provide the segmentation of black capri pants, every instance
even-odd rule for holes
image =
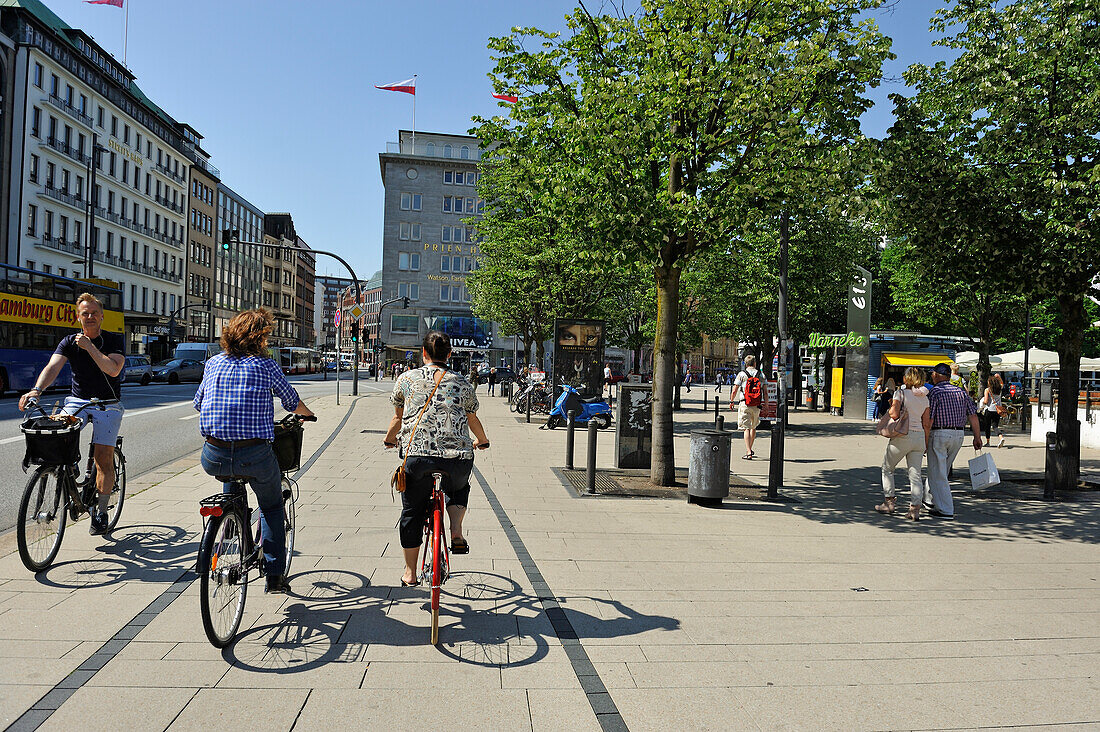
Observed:
[[[470,491],[469,481],[473,466],[473,458],[449,458],[422,456],[410,456],[406,463],[406,491],[402,494],[402,510],[399,525],[400,540],[403,548],[414,548],[420,546],[423,533],[423,526],[428,514],[434,481],[431,473],[440,472],[446,476],[442,486],[447,497],[446,505],[467,507]]]

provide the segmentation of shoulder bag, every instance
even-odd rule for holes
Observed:
[[[877,434],[889,439],[896,437],[907,435],[909,431],[909,413],[905,403],[905,390],[901,390],[902,398],[902,403],[898,419],[891,418],[888,411],[880,417],[876,429]]]
[[[405,466],[409,456],[407,450],[405,456],[401,464],[394,472],[391,478],[391,486],[397,493],[404,493],[406,489],[406,473]],[[413,429],[410,434],[409,442],[410,446],[418,428],[419,424],[443,378],[444,373],[441,369],[435,381],[435,385],[421,410]]]

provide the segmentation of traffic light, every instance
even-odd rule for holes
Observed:
[[[405,309],[409,308],[410,298],[406,296],[404,297],[403,298],[403,308]]]
[[[221,246],[224,251],[229,251],[231,242],[234,239],[239,240],[239,230],[223,229],[222,232],[222,239]]]

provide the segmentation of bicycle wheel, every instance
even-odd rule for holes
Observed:
[[[245,554],[244,545],[246,528],[238,511],[231,510],[218,517],[212,517],[207,525],[200,550],[198,566],[200,571],[200,607],[204,630],[210,642],[217,648],[223,648],[231,642],[242,619],[247,591],[247,569],[244,563]]]
[[[438,507],[433,510],[431,548],[432,562],[431,593],[431,645],[438,645],[439,639],[439,611],[441,588],[443,579],[442,570],[442,513]]]
[[[116,526],[120,518],[126,492],[126,477],[125,458],[120,449],[116,447],[114,451],[114,459],[115,481],[112,491],[107,511],[108,517],[107,531],[112,531]]]
[[[24,565],[33,572],[43,571],[53,562],[60,547],[67,521],[67,501],[62,483],[64,472],[63,468],[40,466],[33,472],[28,480],[20,503],[17,524],[17,539],[19,554]]]
[[[282,491],[284,503],[285,529],[285,543],[286,549],[284,574],[289,577],[293,554],[295,538],[296,512],[296,502],[294,494],[294,488],[289,478],[285,474],[282,480]]]

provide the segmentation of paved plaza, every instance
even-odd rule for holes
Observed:
[[[563,463],[565,434],[520,423],[500,399],[482,396],[482,418],[494,447],[477,456],[467,531],[472,553],[452,558],[453,576],[444,588],[440,647],[429,646],[425,589],[399,587],[402,565],[388,478],[396,459],[379,444],[392,409],[382,391],[313,402],[321,421],[307,427],[304,457],[317,456],[300,479],[299,527],[289,596],[266,596],[253,584],[238,641],[221,652],[205,641],[193,568],[201,529],[197,500],[219,489],[190,456],[132,481],[122,520],[110,538],[88,536],[86,520],[70,526],[54,567],[35,577],[19,563],[12,532],[0,540],[0,723],[15,729],[148,730],[249,727],[274,730],[403,729],[597,730],[946,729],[1010,726],[1100,726],[1100,494],[1081,493],[1066,501],[994,500],[959,493],[954,522],[877,515],[879,468],[885,443],[866,425],[805,411],[794,414],[786,448],[785,503],[731,500],[716,510],[676,500],[574,497],[550,469]],[[1043,447],[1010,432],[1008,447],[992,451],[1003,472],[1027,478],[1042,471]],[[710,424],[696,387],[677,416],[677,462],[687,466],[689,431]],[[765,483],[767,460],[740,461],[740,441],[734,443],[734,473]],[[1100,452],[1085,450],[1083,472],[1100,481]],[[612,465],[613,434],[601,434],[599,465]],[[756,452],[767,456],[769,437],[763,435]],[[962,489],[965,449],[957,464]]]

